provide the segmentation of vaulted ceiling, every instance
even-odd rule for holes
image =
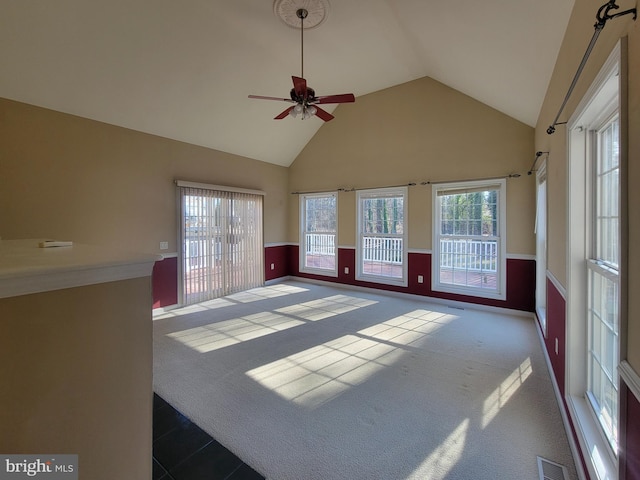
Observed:
[[[300,31],[285,24],[275,13],[273,0],[19,0],[0,0],[0,96],[141,131],[288,167],[323,123],[319,118],[272,120],[289,104],[247,98],[248,93],[286,98],[292,86],[290,77],[301,73]],[[357,97],[423,77],[428,76],[531,126],[535,124],[575,0],[466,0],[448,1],[418,0],[329,0],[325,22],[304,32],[304,75],[318,96],[353,92]],[[312,0],[286,0],[291,8],[304,7]],[[350,103],[337,108],[355,108]]]

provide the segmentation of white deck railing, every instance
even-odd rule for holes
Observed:
[[[467,270],[472,271],[497,272],[498,246],[497,240],[453,239],[441,239],[440,246],[441,267]],[[402,264],[403,254],[403,239],[399,238],[379,237],[363,237],[363,262],[377,262],[395,264]],[[315,255],[330,256],[335,255],[335,234],[306,234],[305,248],[306,255]]]
[[[403,242],[402,238],[364,237],[363,250],[363,258],[366,263],[372,261],[385,263],[402,264]],[[310,234],[306,234],[305,249],[306,255],[316,255],[329,256],[335,254],[335,235],[331,234]]]
[[[363,237],[363,253],[362,257],[364,262],[376,262],[394,264],[402,264],[403,260],[403,238],[385,237]]]
[[[498,248],[497,240],[452,239],[440,239],[440,267],[482,272],[497,272]]]
[[[305,249],[306,255],[315,255],[330,256],[335,255],[335,234],[306,234]]]

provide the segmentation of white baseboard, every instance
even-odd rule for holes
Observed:
[[[410,298],[453,307],[467,309],[473,309],[481,311],[487,311],[507,314],[534,319],[534,312],[528,312],[507,308],[445,299],[423,295],[394,291],[335,282],[295,276],[283,277],[277,280],[284,281],[284,279],[337,287],[353,290],[373,293],[403,298]]]
[[[536,329],[547,366],[556,399],[561,415],[566,434],[568,439],[571,451],[574,458],[574,463],[580,480],[589,480],[584,471],[581,459],[582,457],[581,452],[574,436],[569,419],[560,390],[558,386],[551,362],[541,330],[536,321]]]

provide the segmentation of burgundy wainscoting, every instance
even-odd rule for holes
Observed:
[[[625,473],[624,480],[640,480],[640,402],[629,387],[622,380],[621,389],[622,401],[626,403],[621,411],[621,429],[620,433],[622,450],[621,455],[621,464]]]
[[[408,253],[408,285],[407,289],[408,293],[425,296],[429,296],[432,291],[431,288],[431,254],[417,253]],[[422,276],[422,284],[418,280],[418,276]]]
[[[565,395],[565,373],[566,355],[565,351],[566,329],[566,302],[563,296],[549,279],[547,279],[547,305],[546,312],[547,334],[545,340],[545,344],[555,377],[557,385],[563,398]],[[555,350],[556,338],[558,346],[558,354]]]
[[[492,306],[529,312],[533,312],[535,307],[535,261],[523,259],[507,259],[506,266],[506,278],[507,290],[506,300],[500,300],[434,291],[430,291],[428,295],[433,297],[487,306]],[[431,269],[431,259],[429,259],[429,276]]]
[[[288,274],[295,276],[303,276],[299,274],[299,245],[289,245],[287,250],[288,260]]]
[[[168,257],[156,262],[153,267],[152,276],[153,308],[165,307],[177,304],[178,274],[177,257]]]
[[[536,264],[535,260],[513,259],[507,259],[507,308],[531,312],[535,312],[535,290]]]
[[[353,285],[355,281],[356,255],[355,249],[338,248],[338,274],[337,281],[340,283]],[[348,273],[345,273],[345,268],[348,268]]]
[[[265,247],[264,251],[265,265],[265,280],[267,281],[286,276],[290,274],[290,256],[289,252],[291,245],[278,245],[274,246]]]
[[[432,291],[431,274],[432,265],[431,254],[413,252],[408,254],[408,283],[406,287],[359,281],[355,279],[356,261],[356,250],[352,248],[338,248],[338,277],[331,277],[300,272],[299,267],[299,247],[291,245],[289,251],[289,275],[344,284],[412,294],[464,302],[505,308],[530,312],[534,312],[535,302],[535,260],[507,259],[507,299],[503,301],[470,296]],[[422,284],[418,280],[418,276],[422,276]],[[348,267],[348,273],[344,272]]]

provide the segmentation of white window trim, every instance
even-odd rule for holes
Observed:
[[[567,211],[567,257],[566,338],[566,397],[569,413],[575,425],[579,444],[585,458],[589,476],[601,480],[618,478],[618,461],[598,423],[594,413],[586,398],[587,382],[587,341],[588,337],[587,318],[587,259],[590,226],[588,219],[589,215],[586,199],[591,198],[587,178],[591,158],[587,158],[590,125],[601,123],[604,118],[611,115],[617,106],[619,111],[620,96],[616,93],[614,102],[606,92],[612,85],[609,80],[620,71],[621,59],[621,47],[618,43],[567,123],[568,168]],[[626,340],[622,337],[624,329],[620,328],[620,344]]]
[[[327,193],[307,194],[301,194],[299,202],[300,221],[299,244],[299,271],[305,273],[333,277],[338,277],[338,252],[339,248],[338,243],[338,196],[337,192],[325,192]],[[305,259],[306,243],[305,236],[306,214],[306,204],[305,200],[308,198],[324,198],[322,197],[334,196],[336,204],[336,211],[335,248],[334,257],[335,255],[334,270],[309,267],[305,267]]]
[[[547,297],[546,289],[547,277],[547,262],[548,240],[548,181],[546,169],[546,159],[541,162],[536,173],[536,227],[535,227],[536,241],[536,314],[539,320],[544,338],[547,338],[547,323],[546,319]],[[544,259],[538,250],[539,238],[540,234],[539,230],[540,226],[539,223],[541,203],[540,194],[540,185],[545,182],[545,196],[542,200],[544,211],[545,224],[544,227]],[[538,269],[545,267],[543,272]],[[542,295],[543,301],[540,300]]]
[[[433,224],[432,230],[433,234],[432,243],[433,247],[432,262],[432,290],[436,291],[491,299],[506,300],[506,198],[506,179],[496,179],[489,181],[485,180],[438,184],[432,186]],[[453,190],[469,188],[495,187],[499,185],[499,203],[498,207],[499,217],[499,266],[496,292],[469,287],[456,286],[445,284],[441,284],[439,279],[440,237],[441,210],[439,207],[438,192],[446,190]]]
[[[356,207],[357,228],[356,265],[356,280],[360,281],[391,285],[400,286],[404,287],[408,286],[408,237],[407,233],[408,227],[408,187],[389,187],[387,188],[381,188],[362,190],[357,190]],[[361,204],[362,197],[368,197],[375,194],[390,195],[394,194],[403,196],[403,233],[401,236],[403,241],[402,266],[402,278],[397,278],[367,274],[362,271],[362,238],[363,234],[362,229],[363,222]]]

